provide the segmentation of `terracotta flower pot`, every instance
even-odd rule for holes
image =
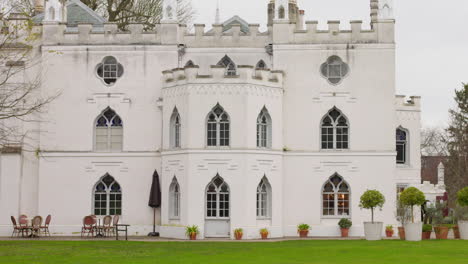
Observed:
[[[341,228],[341,237],[345,238],[349,236],[349,228]]]
[[[460,235],[460,231],[458,226],[454,226],[453,228],[454,236],[455,239],[459,239],[461,238]]]
[[[436,235],[436,239],[448,239],[448,235],[449,229],[448,227],[441,226],[439,227],[434,227],[434,228]]]
[[[242,232],[237,232],[233,235],[235,235],[235,239],[238,240],[242,240],[243,234]]]
[[[307,238],[309,233],[309,230],[298,230],[300,238]]]
[[[268,233],[261,233],[261,238],[264,240],[268,238]]]
[[[432,231],[427,231],[429,232],[422,232],[422,239],[424,240],[428,240],[432,237],[431,236]]]
[[[406,239],[405,235],[405,231],[404,227],[398,227],[398,233],[401,240],[405,240]]]
[[[190,236],[190,240],[196,240],[197,238],[197,234],[195,233],[191,233]]]
[[[386,230],[385,233],[386,233],[386,237],[389,238],[393,237],[394,231],[392,230]]]

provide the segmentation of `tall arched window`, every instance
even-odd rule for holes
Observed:
[[[114,178],[108,174],[105,174],[95,186],[94,191],[93,189],[94,204],[93,215],[122,215],[122,193],[120,185],[116,182]]]
[[[229,146],[230,142],[230,121],[229,116],[219,104],[217,104],[208,115],[207,120],[207,146]]]
[[[332,108],[322,120],[321,127],[321,145],[322,149],[349,149],[349,126],[348,122],[346,118],[337,108]]]
[[[174,108],[173,113],[171,117],[170,124],[170,130],[171,128],[170,135],[170,142],[171,148],[180,148],[181,146],[181,125],[180,116],[178,112],[177,108]]]
[[[123,144],[123,124],[121,119],[111,108],[107,108],[97,119],[95,126],[95,151],[121,151]]]
[[[398,128],[396,131],[396,143],[397,159],[397,164],[406,164],[407,162],[407,154],[408,138],[408,134],[406,130],[402,128]]]
[[[257,147],[262,148],[271,148],[272,142],[271,137],[272,139],[272,121],[267,109],[264,107],[260,113],[257,119]]]
[[[280,6],[278,10],[278,18],[280,19],[284,19],[285,17],[285,8],[282,6]]]
[[[215,219],[225,219],[230,217],[230,195],[229,186],[225,183],[223,178],[221,178],[218,173],[208,185],[206,189],[206,218]]]
[[[180,219],[180,188],[177,179],[174,177],[170,186],[169,191],[169,211],[170,219]]]
[[[272,217],[271,216],[272,200],[272,195],[271,186],[268,181],[266,177],[263,177],[257,188],[257,199],[256,197],[257,205],[257,218],[263,219]]]
[[[226,55],[219,61],[217,65],[219,66],[223,66],[226,68],[225,75],[228,76],[236,76],[237,74],[237,68],[235,63]]]
[[[322,215],[326,217],[348,217],[350,214],[350,189],[347,183],[343,179],[342,177],[335,173],[325,184],[322,189],[323,209]]]

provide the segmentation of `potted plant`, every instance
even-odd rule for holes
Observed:
[[[369,209],[371,210],[371,222],[364,222],[364,228],[366,240],[382,240],[382,234],[383,222],[374,222],[374,209],[378,208],[382,209],[385,202],[385,198],[379,191],[375,190],[368,190],[360,197],[360,205],[359,203],[360,208]]]
[[[187,238],[188,236],[190,240],[196,240],[197,238],[198,233],[199,235],[199,230],[198,226],[194,225],[192,226],[187,226],[186,228],[186,232]]]
[[[391,225],[387,225],[385,231],[387,239],[388,238],[389,238],[393,237],[394,233],[393,226]]]
[[[436,239],[448,239],[448,235],[450,228],[451,219],[444,218],[444,212],[447,206],[446,202],[437,202],[435,208],[436,206],[436,211],[433,216],[433,222]]]
[[[242,228],[238,228],[234,230],[234,235],[236,240],[242,240],[243,234],[243,230]]]
[[[458,227],[460,234],[460,238],[464,240],[468,240],[468,187],[465,187],[457,193],[457,202],[459,207],[457,209],[456,214],[457,212]]]
[[[410,220],[411,217],[408,208],[402,204],[400,200],[398,198],[396,209],[397,207],[397,219],[400,223],[400,225],[398,228],[398,234],[401,240],[405,240],[406,239],[405,235],[405,231],[404,227],[411,219]]]
[[[424,194],[418,189],[414,187],[410,187],[403,191],[400,195],[400,200],[403,206],[406,206],[410,208],[411,216],[411,223],[406,223],[405,227],[405,232],[406,240],[411,241],[422,241],[422,222],[415,223],[414,218],[414,206],[421,206],[426,200]]]
[[[424,224],[422,228],[422,239],[425,240],[429,240],[431,237],[431,235],[433,227],[431,224]]]
[[[267,239],[269,234],[269,232],[267,228],[264,228],[260,229],[260,234],[262,239]]]
[[[341,231],[341,237],[348,237],[349,233],[349,230],[352,225],[352,221],[346,218],[342,218],[338,223],[339,226]]]
[[[301,238],[305,238],[307,237],[309,233],[310,227],[308,224],[300,224],[297,226],[297,230]]]

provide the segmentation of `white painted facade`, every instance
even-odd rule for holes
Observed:
[[[377,189],[385,195],[387,202],[382,211],[376,213],[376,220],[395,225],[395,205],[397,185],[420,185],[420,97],[397,96],[395,86],[395,58],[394,21],[389,15],[379,16],[379,1],[371,0],[372,15],[376,14],[371,30],[362,30],[362,21],[352,21],[351,30],[340,30],[339,21],[330,21],[328,30],[317,30],[317,21],[306,21],[304,29],[286,17],[275,19],[266,32],[259,32],[256,24],[248,25],[249,33],[241,32],[241,25],[235,25],[227,32],[217,23],[208,34],[203,25],[194,25],[194,32],[187,32],[187,27],[174,22],[168,12],[154,32],[143,32],[143,25],[131,24],[128,32],[118,32],[115,24],[106,23],[101,26],[80,23],[74,28],[48,19],[34,28],[42,35],[38,52],[42,59],[42,94],[51,94],[61,90],[61,96],[49,106],[36,130],[38,155],[27,153],[2,155],[0,162],[0,235],[9,235],[10,229],[9,215],[53,215],[51,230],[55,235],[73,235],[80,231],[82,218],[95,212],[93,192],[101,178],[109,174],[119,183],[122,193],[122,221],[130,225],[131,235],[145,235],[152,230],[153,210],[147,206],[153,171],[158,170],[161,180],[162,206],[158,213],[158,229],[163,237],[185,238],[183,226],[198,225],[201,229],[201,237],[210,236],[232,237],[234,228],[244,228],[244,238],[259,238],[259,228],[269,228],[272,237],[297,236],[296,226],[302,222],[312,225],[311,236],[339,236],[337,222],[343,217],[350,217],[354,223],[350,235],[363,236],[363,221],[370,220],[370,212],[358,209],[359,196],[368,189]],[[96,126],[99,116],[110,107],[122,120],[122,150],[96,151]],[[349,186],[349,215],[324,216],[322,192],[327,181],[337,173]],[[334,107],[346,118],[349,131],[349,145],[342,149],[323,149],[321,138],[321,122]],[[229,187],[229,216],[216,219],[207,216],[207,190],[209,184],[218,174]],[[208,146],[207,122],[210,112],[219,104],[229,117],[230,130],[229,145],[217,147]],[[100,64],[111,55],[124,68],[119,78],[109,86],[97,73]],[[270,118],[267,147],[257,147],[257,120],[262,109],[266,109]],[[322,66],[335,57],[347,65],[340,68],[345,76],[336,83],[323,75]],[[395,134],[396,128],[403,128],[408,136],[404,165],[396,163]],[[265,216],[257,216],[257,188],[262,180],[266,178],[270,188]],[[180,146],[174,147],[174,130],[170,124],[175,108],[180,116]],[[178,217],[173,215],[174,198],[169,191],[175,178],[180,189]],[[230,77],[219,63],[227,55],[235,65],[235,73]],[[266,65],[265,69],[254,69],[261,59]],[[176,1],[168,1],[164,7],[175,5]],[[296,2],[291,0],[286,11]]]

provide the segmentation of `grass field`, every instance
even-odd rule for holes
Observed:
[[[71,263],[75,264],[88,263],[96,264],[105,263],[125,264],[132,263],[166,263],[175,264],[180,263],[215,264],[280,264],[318,263],[331,264],[388,264],[419,264],[423,263],[438,264],[468,264],[468,241],[427,241],[414,243],[394,240],[373,242],[361,241],[325,241],[309,240],[307,241],[289,241],[265,243],[243,242],[244,243],[226,242],[138,242],[102,241],[0,241],[0,263],[63,264]]]

